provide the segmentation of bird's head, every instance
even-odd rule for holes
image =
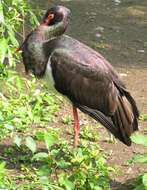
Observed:
[[[44,75],[49,56],[54,48],[55,44],[51,42],[54,41],[52,40],[57,38],[57,37],[62,35],[65,31],[67,27],[69,20],[70,14],[70,10],[67,8],[63,6],[57,6],[50,9],[48,9],[43,18],[39,26],[27,36],[25,40],[21,46],[17,51],[22,50],[23,64],[24,62],[26,72],[31,71],[36,75],[36,76],[41,77]]]
[[[67,8],[63,6],[56,6],[47,10],[40,23],[40,26],[37,27],[36,30],[33,31],[29,34],[28,35],[22,44],[16,51],[17,52],[22,50],[22,48],[26,42],[30,39],[31,36],[35,34],[37,30],[40,31],[44,32],[44,31],[48,33],[47,36],[48,37],[52,39],[52,37],[55,37],[59,35],[62,35],[65,31],[69,22],[70,16],[71,11]],[[48,40],[47,38],[46,40]]]
[[[54,7],[53,7],[49,9],[48,9],[43,18],[41,22],[41,25],[49,26],[51,26],[49,27],[54,26],[62,22],[63,22],[65,26],[65,30],[67,26],[69,21],[70,15],[70,10],[67,8],[63,6],[56,6]]]

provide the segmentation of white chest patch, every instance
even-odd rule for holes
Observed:
[[[55,83],[52,75],[52,69],[50,63],[50,59],[47,64],[46,70],[45,74],[44,79],[50,92],[52,91],[53,92],[57,92],[54,86]]]
[[[52,70],[50,60],[50,58],[47,64],[46,71],[44,77],[44,81],[46,82],[48,89],[50,93],[52,92],[59,95],[63,95],[61,94],[56,90],[54,86],[55,84],[55,82],[52,74]],[[62,96],[65,97],[69,102],[69,100],[66,96]]]

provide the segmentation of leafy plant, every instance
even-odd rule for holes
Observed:
[[[19,76],[16,72],[8,71],[7,70],[8,77],[3,79],[4,80],[0,80],[0,87],[1,85],[0,94],[0,126],[1,132],[0,137],[1,139],[8,134],[14,133],[14,132],[18,131],[22,131],[26,130],[28,126],[35,126],[42,127],[47,126],[49,122],[53,121],[55,119],[55,115],[59,109],[59,103],[57,95],[55,101],[54,95],[49,94],[45,89],[44,86],[38,85],[35,78],[32,81],[25,78]]]
[[[98,139],[98,135],[95,130],[93,126],[90,126],[86,125],[82,131],[81,134],[81,138],[92,141],[96,142],[97,140],[98,142],[99,137]]]
[[[135,190],[146,190],[147,188],[147,173],[145,173],[139,177],[136,183],[136,185],[134,189]],[[136,135],[132,135],[131,139],[134,143],[145,146],[146,148],[147,144],[147,136],[140,134],[134,134]],[[139,163],[146,164],[147,162],[147,153],[141,154],[137,153],[139,154],[135,154],[130,161],[128,162],[132,164],[133,163]]]
[[[62,121],[64,124],[71,125],[72,123],[72,119],[70,115],[64,115],[66,116],[62,117]]]
[[[64,141],[60,140],[57,141],[58,137],[57,132],[53,131],[48,132],[50,133],[39,134],[39,138],[45,142],[48,152],[39,152],[33,155],[33,160],[42,162],[42,166],[38,169],[37,174],[39,177],[40,185],[47,188],[52,189],[51,186],[61,187],[56,189],[77,190],[83,190],[87,189],[92,190],[110,189],[109,184],[109,178],[108,174],[110,169],[106,165],[106,161],[104,157],[101,153],[99,147],[95,144],[90,144],[86,141],[82,141],[80,147],[74,150]],[[40,138],[40,136],[44,138]],[[38,132],[37,135],[38,137]]]
[[[5,162],[0,162],[0,189],[6,189],[8,186],[13,190],[15,189],[15,185],[9,178],[7,173],[7,169],[5,168],[6,164]]]
[[[140,120],[143,121],[147,121],[147,114],[141,114],[140,116]]]
[[[25,37],[25,20],[29,14],[29,16],[30,20],[27,19],[27,22],[33,24],[31,25],[36,25],[38,22],[37,18],[33,12],[32,13],[31,3],[24,0],[10,0],[4,1],[6,0],[0,0],[0,37],[1,35],[0,42],[0,64],[4,64],[5,63],[10,66],[14,66],[18,60],[17,61],[18,55],[17,56],[15,52],[16,52],[16,50],[19,46],[18,39],[21,39]]]
[[[110,190],[109,181],[109,172],[113,170],[106,165],[106,160],[99,147],[97,144],[86,140],[82,140],[79,148],[73,149],[67,142],[60,139],[58,131],[51,128],[44,131],[37,131],[34,137],[26,136],[21,137],[15,136],[14,143],[18,145],[18,148],[13,146],[11,150],[7,151],[7,155],[13,155],[16,150],[19,151],[19,157],[14,158],[10,159],[12,163],[16,162],[17,164],[21,163],[21,171],[24,173],[12,180],[16,181],[19,179],[20,182],[22,180],[21,175],[24,176],[25,181],[16,186],[17,189],[37,189],[35,188],[53,190],[55,189],[60,190],[86,190],[84,189],[93,190]],[[45,145],[46,149],[41,150],[35,145],[40,144]],[[30,150],[30,152],[27,151]]]

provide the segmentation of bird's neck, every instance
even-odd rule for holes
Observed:
[[[63,20],[62,22],[59,22],[59,23],[52,26],[48,26],[41,24],[39,27],[40,30],[42,30],[42,28],[43,28],[45,39],[46,40],[48,41],[49,39],[49,41],[54,39],[60,36],[65,32],[66,28],[66,24]]]

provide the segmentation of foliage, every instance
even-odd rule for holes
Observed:
[[[87,188],[90,190],[100,190],[104,189],[106,190],[110,189],[109,184],[109,170],[112,170],[106,164],[105,158],[102,154],[98,145],[96,135],[90,126],[85,127],[81,132],[81,143],[79,148],[73,150],[73,146],[71,146],[64,140],[59,137],[58,130],[53,129],[49,126],[49,122],[55,121],[57,113],[60,107],[61,98],[56,95],[48,93],[42,81],[41,84],[34,78],[28,80],[28,79],[19,76],[17,72],[10,70],[6,70],[4,66],[3,70],[3,74],[0,79],[0,138],[3,140],[8,137],[13,137],[14,144],[11,144],[3,150],[2,156],[0,156],[1,163],[5,163],[3,157],[9,160],[3,167],[0,174],[1,186],[8,189],[41,189],[73,190],[71,189],[79,190],[83,190]],[[14,175],[15,169],[11,174],[10,170],[5,168],[9,165],[13,165],[20,168],[19,175]],[[69,118],[66,123],[67,125],[71,124],[71,118],[67,117],[64,118]],[[41,147],[45,147],[45,149],[40,149]]]
[[[4,162],[0,162],[0,187],[4,189],[5,189],[5,187],[9,186],[10,187],[14,187],[14,185],[10,180],[7,174],[7,171],[5,167],[6,163]]]
[[[146,190],[147,188],[147,173],[142,174],[144,175],[139,176],[138,181],[137,179],[136,184],[134,190]],[[134,136],[133,134],[131,138],[134,143],[145,146],[146,148],[147,144],[147,136],[140,134],[135,134]],[[147,162],[147,153],[141,154],[137,153],[139,154],[135,154],[130,161],[128,162],[132,164],[133,163],[139,163],[146,164]]]
[[[36,153],[37,142],[31,137],[26,137],[31,139],[30,143],[26,142],[26,146],[29,148],[32,153],[33,157],[29,162],[32,163],[36,163],[37,166],[39,165],[39,167],[34,166],[32,168],[35,172],[35,179],[30,186],[37,187],[40,189],[44,189],[71,190],[84,190],[86,189],[91,190],[95,190],[110,189],[109,184],[109,177],[108,175],[110,168],[106,166],[106,161],[100,150],[99,146],[95,144],[83,140],[79,148],[73,150],[73,147],[68,145],[67,142],[60,139],[57,130],[50,129],[48,132],[36,132],[34,138],[39,141],[44,142],[47,151],[39,151],[39,148]],[[24,146],[22,144],[17,147],[20,149]],[[23,141],[21,138],[21,142]]]
[[[35,78],[32,80],[28,80],[25,78],[21,77],[16,73],[13,71],[8,71],[7,73],[8,77],[6,77],[0,80],[0,128],[1,132],[0,135],[0,139],[1,139],[8,134],[10,134],[16,131],[20,132],[26,130],[27,130],[28,125],[32,127],[38,125],[39,127],[43,127],[47,126],[49,122],[53,121],[55,117],[55,113],[59,110],[59,100],[55,102],[55,99],[53,95],[52,96],[48,93],[47,93],[43,87],[43,85],[38,85]]]
[[[147,114],[141,114],[140,116],[140,120],[143,121],[147,121]]]
[[[106,161],[104,157],[102,155],[100,151],[98,146],[95,144],[90,144],[83,140],[81,146],[73,151],[72,148],[69,147],[66,142],[58,141],[61,143],[57,143],[56,138],[50,134],[48,139],[47,137],[47,141],[52,142],[52,146],[47,146],[48,152],[46,156],[46,159],[42,151],[42,153],[38,153],[34,155],[33,159],[43,161],[46,166],[46,167],[42,167],[38,170],[38,174],[42,177],[46,175],[41,176],[42,172],[44,173],[44,169],[47,169],[48,165],[48,170],[50,176],[53,176],[54,180],[50,179],[52,183],[56,181],[57,185],[58,185],[64,189],[71,190],[73,189],[78,190],[91,189],[95,190],[100,189],[109,189],[109,184],[108,169],[106,166]],[[43,154],[43,157],[40,156],[40,154]],[[46,178],[49,175],[47,174]],[[45,138],[46,140],[46,136],[45,134]],[[46,185],[48,186],[48,182]]]
[[[14,66],[15,65],[17,61],[18,55],[16,57],[15,53],[17,48],[19,47],[18,38],[22,40],[23,37],[24,39],[25,33],[25,19],[27,16],[32,19],[27,20],[28,24],[29,22],[33,25],[38,23],[36,16],[33,14],[31,6],[31,3],[27,3],[27,1],[23,0],[0,0],[0,37],[1,35],[0,42],[0,64],[4,64],[5,63],[10,66]]]

